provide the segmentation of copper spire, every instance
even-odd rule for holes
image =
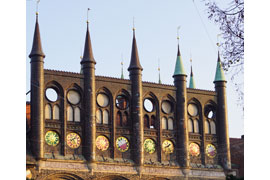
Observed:
[[[38,19],[38,13],[36,13],[36,21],[34,34],[32,48],[30,55],[29,53],[29,58],[33,57],[34,56],[42,56],[44,59],[45,55],[44,53],[43,53],[41,40],[39,28]]]
[[[96,62],[93,56],[91,41],[90,36],[89,29],[88,25],[89,27],[89,22],[87,19],[87,28],[85,42],[84,52],[83,57],[81,63],[86,62],[91,62],[95,64],[96,64]]]
[[[132,48],[131,59],[130,64],[128,70],[129,71],[133,69],[138,69],[143,70],[143,69],[140,64],[138,52],[137,47],[135,35],[135,29],[133,26],[133,39]]]

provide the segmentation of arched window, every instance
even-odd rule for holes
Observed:
[[[75,119],[74,118],[75,122],[80,122],[80,108],[76,107],[75,110],[75,115],[74,117]]]
[[[120,111],[118,111],[116,117],[116,126],[122,126],[122,115]]]
[[[103,113],[103,124],[109,124],[109,112],[106,110],[104,110]]]
[[[126,112],[124,112],[123,117],[122,125],[124,126],[128,126],[128,113]]]
[[[210,134],[210,126],[209,121],[205,121],[205,134]]]
[[[167,118],[166,117],[162,117],[162,129],[166,130],[167,128]]]
[[[71,106],[68,106],[67,109],[67,121],[73,121],[73,110]]]
[[[59,120],[59,106],[58,105],[54,105],[53,110],[53,119],[55,120]]]
[[[144,118],[144,128],[149,128],[149,119],[148,115],[145,115]]]
[[[96,112],[96,122],[99,124],[103,123],[102,122],[102,114],[101,110],[98,109]]]
[[[174,119],[170,118],[168,120],[168,130],[173,130],[173,120]]]
[[[199,122],[196,118],[193,122],[194,122],[194,133],[199,133]]]
[[[216,127],[215,122],[211,121],[210,123],[211,127],[211,134],[216,134]]]
[[[193,122],[190,118],[188,121],[188,132],[191,132],[192,134],[193,130]]]
[[[150,127],[151,129],[155,129],[156,125],[155,127],[155,116],[151,116],[151,120]]]
[[[52,113],[51,110],[52,112],[51,107],[49,104],[46,104],[45,109],[45,119],[53,119],[51,118],[52,116],[51,117]]]

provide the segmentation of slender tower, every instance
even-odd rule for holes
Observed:
[[[219,129],[219,149],[218,147],[219,155],[219,159],[221,164],[223,165],[224,169],[228,170],[231,169],[230,145],[228,129],[228,123],[227,108],[226,87],[226,83],[227,83],[222,67],[220,59],[219,50],[218,53],[218,58],[217,62],[216,73],[214,82],[215,86],[215,90],[217,94],[217,118]]]
[[[133,28],[133,39],[132,48],[131,59],[129,67],[128,66],[129,75],[131,83],[131,96],[132,94],[131,103],[131,116],[133,124],[134,144],[134,149],[133,156],[135,163],[136,161],[137,166],[142,167],[144,163],[144,151],[143,146],[144,134],[144,130],[142,114],[142,71],[143,69],[140,64],[139,58],[136,41],[135,34],[135,28]]]
[[[181,166],[185,168],[189,168],[189,164],[188,143],[188,139],[187,118],[187,98],[186,85],[187,81],[186,80],[187,76],[185,72],[179,47],[179,42],[178,43],[178,49],[176,62],[174,74],[173,76],[174,80],[174,85],[176,88],[176,118],[178,131],[177,132],[178,148],[177,157],[178,155],[178,160]],[[178,38],[177,36],[178,40],[179,41],[179,36]]]
[[[44,100],[44,62],[45,54],[43,53],[39,28],[38,17],[38,12],[36,12],[36,18],[35,31],[34,33],[32,49],[30,54],[29,57],[31,60],[31,97],[30,95],[31,101],[31,148],[32,152],[35,156],[38,159],[42,159],[44,155]]]
[[[84,79],[84,99],[83,103],[84,109],[84,131],[85,135],[84,142],[84,155],[87,161],[91,164],[95,163],[96,159],[96,149],[95,145],[96,133],[96,128],[95,111],[96,107],[95,86],[95,66],[96,62],[93,56],[92,48],[89,30],[89,22],[87,19],[87,27],[85,43],[84,52],[82,60],[81,59],[82,72]]]
[[[191,66],[190,80],[189,84],[189,88],[191,88],[195,89],[196,88],[194,79],[193,75],[192,64],[192,58],[190,58]]]

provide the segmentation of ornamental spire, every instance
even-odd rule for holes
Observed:
[[[226,81],[226,80],[222,66],[222,63],[220,59],[220,54],[218,50],[218,57],[217,62],[216,73],[214,82],[219,81]]]
[[[89,28],[88,13],[90,10],[90,8],[88,8],[87,11],[87,28],[85,41],[84,52],[83,57],[81,61],[81,63],[88,62],[90,62],[96,64],[96,62],[93,56],[91,41],[90,37]]]
[[[179,42],[179,38],[180,40],[178,32],[180,28],[180,26],[176,29],[178,30],[177,32],[178,48],[177,56],[176,60],[175,69],[173,76],[178,75],[186,75],[184,68],[182,59],[180,51]]]
[[[129,71],[133,69],[138,69],[143,70],[143,68],[141,66],[139,59],[138,51],[137,46],[135,35],[135,31],[134,20],[133,18],[133,37],[132,48],[131,59],[130,64],[128,70]]]
[[[43,53],[41,40],[39,27],[38,18],[38,7],[36,11],[36,21],[34,34],[32,48],[30,55],[29,53],[29,58],[33,57],[34,56],[42,56],[44,59],[45,55],[44,53]],[[39,1],[37,1],[37,7],[39,6],[38,5]]]
[[[190,58],[191,65],[191,69],[190,78],[189,88],[194,88],[195,89],[196,88],[195,83],[193,76],[192,65],[192,58]]]

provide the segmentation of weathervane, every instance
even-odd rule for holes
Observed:
[[[121,60],[122,58],[121,65],[121,79],[124,79],[123,68],[123,54],[121,54]]]
[[[133,17],[133,28],[132,28],[134,32],[135,30],[135,17]]]
[[[159,78],[159,84],[161,84],[160,69],[160,59],[158,57],[158,66]]]
[[[38,15],[38,5],[40,1],[41,0],[37,0],[36,5],[36,15]]]
[[[178,45],[179,43],[179,39],[180,39],[179,35],[179,31],[181,27],[182,26],[178,26],[177,29],[177,35]]]
[[[219,41],[219,36],[222,34],[217,34],[217,41],[216,45],[217,45],[219,51],[220,44]]]
[[[89,23],[88,16],[89,12],[91,9],[89,7],[87,10],[87,25]]]

